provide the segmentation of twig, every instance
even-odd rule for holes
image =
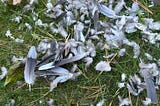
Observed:
[[[119,87],[113,96],[113,98],[117,96],[119,93],[120,88]]]
[[[102,89],[106,86],[104,85],[100,86],[98,88],[94,89],[96,91],[94,92],[89,95],[88,95],[85,97],[86,99],[91,98],[96,98],[101,94],[102,94],[101,90],[102,92]],[[92,88],[92,90],[93,90],[93,89]]]
[[[80,67],[77,67],[78,71],[87,79],[89,79],[82,71],[82,70],[78,68]]]
[[[17,89],[20,89],[26,85],[26,83],[23,84],[13,91],[19,90]]]
[[[94,90],[99,88],[99,86],[78,86],[82,89],[85,89],[90,90],[90,89]]]
[[[131,97],[130,92],[128,89],[129,98],[131,103],[130,106],[133,106]]]
[[[39,87],[37,88],[32,88],[32,90],[38,90],[45,89],[49,89],[51,87]]]
[[[92,89],[92,90],[99,89],[101,87],[99,86],[79,86],[80,88],[89,90]],[[105,87],[105,85],[102,85],[101,88]]]
[[[136,0],[131,0],[134,2],[138,3],[138,5],[139,5],[145,10],[151,14],[153,14],[153,12],[147,7],[143,5],[140,1]]]
[[[86,99],[93,98],[100,94],[100,89],[98,89],[98,90],[89,95],[85,97]]]
[[[109,106],[112,106],[113,100],[109,103]]]
[[[136,101],[136,105],[134,106],[138,106],[138,104],[139,96],[138,96]]]
[[[103,72],[102,70],[98,75],[94,81],[95,83],[99,77]]]
[[[116,52],[109,62],[110,64],[113,60],[117,55],[117,54]]]

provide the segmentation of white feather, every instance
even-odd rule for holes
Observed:
[[[4,78],[7,74],[7,70],[6,67],[1,67],[2,74],[0,76],[0,80]]]

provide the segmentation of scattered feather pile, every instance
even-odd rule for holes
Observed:
[[[77,66],[76,62],[80,61],[85,63],[85,69],[87,69],[93,62],[97,53],[96,49],[101,47],[101,50],[107,51],[111,49],[119,49],[118,56],[125,56],[126,48],[122,48],[122,45],[125,45],[133,49],[133,58],[139,58],[141,52],[140,47],[138,43],[127,39],[126,35],[138,31],[140,32],[144,41],[156,45],[154,46],[159,46],[160,37],[160,33],[154,32],[160,30],[160,22],[154,22],[154,20],[150,18],[144,18],[143,24],[137,15],[143,15],[144,11],[139,8],[138,3],[133,2],[131,7],[127,6],[124,0],[118,0],[114,4],[114,0],[110,0],[107,2],[104,0],[95,1],[97,0],[59,0],[56,4],[52,4],[51,0],[48,0],[46,4],[46,11],[44,11],[44,15],[49,18],[56,20],[50,23],[46,23],[41,20],[35,10],[34,4],[37,4],[36,0],[30,0],[29,4],[24,7],[22,13],[24,14],[29,10],[32,14],[33,22],[35,26],[50,29],[53,35],[58,36],[62,38],[59,42],[55,37],[50,34],[50,38],[42,40],[37,47],[33,46],[30,48],[26,59],[13,57],[12,61],[25,61],[24,78],[26,83],[30,86],[34,84],[36,77],[44,77],[50,79],[50,91],[53,91],[56,86],[60,83],[63,83],[70,79],[74,79],[82,73],[76,71]],[[123,87],[127,87],[130,93],[135,96],[139,95],[143,90],[147,91],[147,98],[142,102],[146,105],[153,103],[157,103],[156,86],[160,85],[160,76],[157,64],[155,63],[149,64],[139,63],[141,79],[138,75],[131,76],[127,80],[124,72],[121,77],[122,79],[118,86],[121,90]],[[107,54],[104,59],[97,63],[94,70],[108,72],[112,70],[112,63],[109,59],[115,55],[116,53]],[[132,104],[128,97],[123,99],[122,100],[122,96],[118,96],[120,106]],[[10,30],[7,30],[5,36],[13,39],[18,42],[24,42],[18,39],[15,39]],[[31,23],[26,22],[24,26],[25,26],[27,30],[32,32],[32,28]],[[23,20],[23,17],[19,16],[13,18],[13,21],[19,23]],[[146,53],[146,57],[150,60],[155,60],[158,64],[158,60],[154,59],[150,54]],[[72,68],[66,67],[65,69],[64,65],[70,64],[74,64]],[[104,103],[105,99],[104,99],[96,106],[100,106]],[[52,106],[52,102],[51,99],[48,103],[49,106]],[[37,54],[42,54],[42,57],[37,58]],[[156,78],[156,82],[153,81],[153,77]],[[101,20],[100,17],[105,17]]]
[[[99,62],[96,66],[95,69],[99,71],[107,71],[105,72],[110,71],[111,71],[111,67],[109,63],[105,61],[103,61]]]

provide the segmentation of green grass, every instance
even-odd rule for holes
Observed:
[[[46,101],[50,99],[50,98],[54,99],[55,105],[63,105],[70,106],[71,104],[82,105],[88,105],[92,103],[95,104],[103,98],[107,99],[105,105],[108,106],[110,103],[113,106],[117,106],[119,102],[116,95],[121,95],[123,98],[128,97],[128,89],[124,88],[118,90],[117,84],[121,79],[120,77],[122,73],[126,73],[128,78],[131,75],[138,74],[139,70],[138,64],[140,60],[132,58],[133,54],[132,48],[125,46],[127,49],[126,55],[124,57],[120,57],[116,56],[112,63],[112,71],[106,73],[102,73],[95,71],[94,67],[101,59],[102,61],[104,53],[98,49],[97,56],[94,60],[94,62],[88,70],[85,70],[83,63],[79,62],[79,68],[84,74],[80,76],[74,81],[70,80],[64,83],[58,85],[58,87],[53,90],[53,92],[48,93],[49,89],[49,81],[44,78],[38,78],[35,83],[32,87],[32,91],[30,93],[27,85],[22,86],[21,88],[17,88],[16,82],[12,82],[5,87],[3,85],[5,80],[0,81],[0,105],[3,106],[7,103],[13,98],[16,102],[16,106],[46,106]],[[5,65],[8,69],[11,65],[12,67],[11,59],[13,55],[18,56],[26,56],[28,48],[32,45],[38,45],[39,40],[35,39],[35,35],[41,38],[39,39],[45,38],[49,38],[52,36],[58,40],[58,35],[55,35],[46,29],[40,28],[34,25],[32,32],[29,31],[23,26],[26,21],[32,25],[33,21],[31,17],[29,12],[24,15],[20,12],[25,3],[17,6],[8,5],[10,6],[4,7],[1,3],[0,6],[0,63],[0,67]],[[131,35],[126,36],[131,40],[136,41],[141,47],[141,57],[143,57],[146,62],[148,62],[144,55],[145,51],[149,53],[159,60],[160,56],[160,49],[148,43],[143,42],[140,38],[141,36],[138,32]],[[40,1],[41,5],[37,5],[36,11],[39,15],[39,18],[43,20],[43,22],[50,22],[53,21],[47,18],[42,14],[45,6],[45,2]],[[145,99],[146,95],[146,90],[140,95],[136,97],[132,96],[131,95],[133,106],[142,106],[141,101]],[[24,43],[22,44],[17,43],[10,39],[5,37],[5,34],[8,29],[10,29],[14,37],[24,38]],[[23,18],[22,22],[18,24],[11,21],[11,19],[17,15],[21,15]],[[152,15],[155,20],[159,20],[159,7],[154,7],[153,9],[156,14]],[[21,24],[22,29],[18,31],[15,29]],[[118,50],[110,50],[109,53],[115,52]],[[67,68],[70,68],[70,65],[68,65]],[[147,14],[146,16],[152,16]],[[43,103],[39,103],[40,100]],[[22,80],[24,84],[24,80],[22,79]],[[159,95],[159,90],[158,93]]]

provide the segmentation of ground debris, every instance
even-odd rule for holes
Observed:
[[[139,5],[142,6],[139,2],[133,2],[131,6],[128,6],[124,0],[120,0],[115,2],[112,0],[107,1],[105,0],[60,0],[53,4],[52,0],[47,0],[45,9],[39,13],[36,12],[36,6],[38,2],[37,0],[29,0],[28,4],[24,6],[21,12],[22,16],[16,16],[11,20],[15,23],[20,24],[24,21],[23,17],[28,11],[31,15],[31,20],[34,22],[25,22],[17,28],[20,30],[22,25],[28,32],[35,33],[34,29],[39,29],[40,31],[49,36],[45,37],[39,35],[34,38],[41,40],[37,47],[35,46],[31,46],[27,55],[26,58],[20,57],[18,58],[14,56],[12,59],[12,63],[16,64],[19,62],[25,64],[24,75],[25,82],[30,86],[34,84],[37,77],[44,77],[50,81],[50,91],[52,91],[56,88],[59,83],[63,83],[69,80],[73,80],[77,77],[83,73],[78,70],[79,62],[85,62],[85,71],[96,61],[97,56],[101,56],[103,58],[94,66],[95,70],[103,72],[113,71],[115,62],[111,62],[118,53],[118,58],[122,58],[128,54],[127,50],[127,46],[132,47],[133,49],[133,58],[140,59],[141,57],[141,43],[133,40],[128,39],[128,34],[135,34],[135,32],[139,32],[142,36],[141,40],[145,43],[149,43],[155,45],[153,46],[159,47],[160,43],[160,33],[158,32],[160,29],[160,22],[156,22],[151,18],[143,18],[143,23],[141,17],[145,12]],[[148,58],[146,59],[152,61],[157,61],[157,63],[150,63],[146,64],[142,62],[139,65],[141,78],[137,73],[131,76],[131,74],[127,80],[127,75],[124,73],[122,73],[121,78],[121,82],[118,83],[118,89],[127,88],[130,93],[135,96],[138,96],[142,91],[147,90],[147,96],[146,100],[142,101],[144,105],[148,105],[151,103],[157,103],[156,86],[160,86],[160,74],[158,69],[160,65],[159,59],[156,59],[146,51],[144,55]],[[24,39],[17,38],[12,34],[10,29],[8,29],[5,34],[6,37],[19,43],[22,43],[26,40]],[[120,106],[127,105],[131,104],[130,98],[124,98],[124,99],[120,96],[118,96]],[[2,71],[2,75],[0,75],[0,79],[4,78],[7,72],[3,66]],[[41,18],[41,13],[46,17],[50,18],[52,22],[47,21]],[[106,53],[106,56],[97,55],[99,51],[97,51],[100,47],[101,51]],[[53,106],[53,101],[51,98],[47,103],[49,106]],[[100,106],[104,104],[105,98],[96,105]],[[21,0],[14,0],[13,6],[21,2]],[[50,30],[44,33],[41,29]],[[156,82],[152,81],[155,77]],[[113,52],[108,52],[108,51],[116,50]],[[73,65],[70,69],[69,65]],[[6,106],[12,106],[11,104]],[[55,39],[60,38],[62,39]]]

